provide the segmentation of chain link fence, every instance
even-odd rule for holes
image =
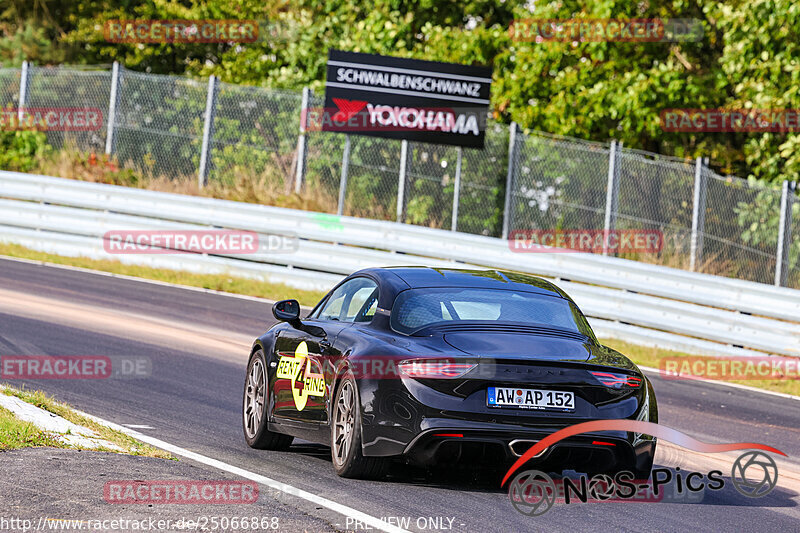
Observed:
[[[301,97],[297,93],[220,83],[217,90],[213,123],[213,134],[211,142],[211,166],[208,181],[221,181],[229,184],[241,180],[251,181],[282,194],[290,193],[290,181],[286,177],[294,174],[297,139],[301,110]],[[201,120],[206,102],[206,87],[202,95]],[[199,120],[201,136],[203,121]]]
[[[704,238],[701,259],[703,269],[712,273],[767,283],[774,282],[778,236],[779,215],[781,204],[781,191],[731,177],[723,177],[706,168],[707,180],[707,195]],[[800,242],[800,235],[795,234],[795,241]]]
[[[120,76],[113,135],[114,139],[113,153],[122,166],[135,169],[149,177],[184,178],[197,175],[203,131],[207,84],[195,80],[179,77],[162,75],[156,76],[124,70]]]
[[[529,135],[518,135],[515,141],[516,163],[513,173],[508,230],[546,229],[570,230],[594,228],[603,229],[606,200],[606,188],[608,180],[609,144],[568,140],[556,136],[537,133]]]
[[[450,213],[451,218],[453,208],[457,210],[457,220],[450,219],[451,226],[446,228],[464,232],[492,236],[501,235],[503,221],[504,195],[508,164],[509,130],[508,126],[491,122],[487,124],[484,150],[463,149],[458,197]],[[455,180],[455,168],[448,178]]]
[[[695,167],[694,163],[637,150],[623,149],[619,151],[617,162],[619,166],[619,192],[616,225],[617,229],[649,229],[661,231],[664,239],[663,246],[658,261],[679,268],[689,268],[693,211],[693,198]]]
[[[103,150],[107,133],[107,120],[111,79],[111,73],[107,71],[30,67],[28,76],[27,95],[24,105],[31,108],[52,108],[67,107],[85,109],[98,109],[102,113],[103,121],[100,129],[96,130],[66,132],[62,131],[47,131],[48,144],[57,148],[65,148],[71,145],[81,150],[90,151]]]
[[[301,131],[304,100],[302,93],[134,72],[120,68],[116,70],[29,67],[26,81],[20,69],[0,69],[0,104],[7,108],[28,107],[98,108],[104,114],[102,129],[79,132],[48,131],[48,142],[56,148],[111,154],[120,165],[151,178],[192,181],[204,185],[248,187],[271,191],[274,198],[294,198],[289,206],[330,213],[387,220],[503,238],[513,230],[645,229],[662,231],[665,243],[660,252],[625,257],[684,269],[800,288],[800,200],[790,187],[785,195],[780,187],[715,174],[704,164],[621,147],[615,143],[590,142],[536,132],[512,134],[508,126],[488,121],[484,150],[417,143],[321,131]],[[324,98],[308,90],[306,109],[323,108]],[[781,227],[787,239],[780,273],[777,258]]]
[[[20,69],[4,68],[0,68],[0,107],[13,109],[18,107],[19,96],[20,92],[20,82],[21,74]]]

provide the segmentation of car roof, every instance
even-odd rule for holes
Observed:
[[[534,276],[513,272],[498,270],[477,270],[421,267],[414,266],[410,267],[396,267],[374,268],[364,270],[359,273],[371,273],[385,279],[392,273],[399,278],[410,288],[464,287],[507,290],[529,292],[543,294],[570,299],[562,290],[550,282]]]

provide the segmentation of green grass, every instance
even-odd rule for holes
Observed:
[[[44,410],[55,414],[69,421],[92,430],[102,439],[118,446],[128,455],[137,455],[167,459],[175,459],[169,453],[140,442],[125,434],[102,425],[78,414],[67,405],[59,402],[40,391],[34,391],[15,389],[7,386],[1,391],[10,396],[14,396]],[[34,439],[32,442],[42,442],[42,444],[30,444],[30,446],[51,446],[66,447],[51,436],[39,430],[31,424],[14,419],[13,414],[6,411],[12,420],[8,424],[26,425],[30,428],[24,428],[26,432],[19,435],[27,435]],[[5,430],[0,429],[0,449],[6,449],[24,447],[15,445],[21,438],[13,438],[13,433],[9,433],[7,438]],[[111,451],[116,452],[117,450],[101,448],[97,451]],[[0,428],[3,428],[3,419],[0,417]],[[6,443],[12,444],[9,448],[4,447]]]
[[[113,260],[99,260],[82,257],[67,257],[31,250],[19,245],[0,242],[0,255],[79,267],[106,272],[172,283],[276,300],[285,299],[296,299],[301,305],[313,307],[326,293],[319,291],[310,291],[298,289],[285,285],[223,275],[209,275],[124,264]]]
[[[66,447],[50,434],[37,428],[36,426],[28,422],[17,419],[12,412],[0,407],[0,451],[30,447]]]
[[[706,358],[699,356],[658,348],[641,346],[614,339],[601,339],[600,342],[626,355],[638,365],[646,366],[659,369],[662,361],[666,359],[678,358],[707,359],[715,359],[711,357]],[[740,384],[762,389],[794,395],[800,395],[800,381],[789,379],[785,380],[724,380],[727,382]]]

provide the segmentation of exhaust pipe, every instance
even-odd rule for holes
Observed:
[[[540,442],[536,440],[520,439],[516,439],[511,441],[508,445],[510,450],[513,455],[517,457],[521,457],[528,450],[538,442]],[[539,458],[546,454],[549,450],[549,448],[546,448],[534,456],[534,458]]]

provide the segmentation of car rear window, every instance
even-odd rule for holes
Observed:
[[[455,323],[467,321],[474,321],[508,323],[519,323],[554,327],[584,334],[590,338],[594,336],[585,318],[574,304],[563,298],[524,292],[506,290],[463,288],[421,288],[406,290],[397,296],[391,312],[391,325],[397,331],[408,334],[428,326],[440,323]]]

